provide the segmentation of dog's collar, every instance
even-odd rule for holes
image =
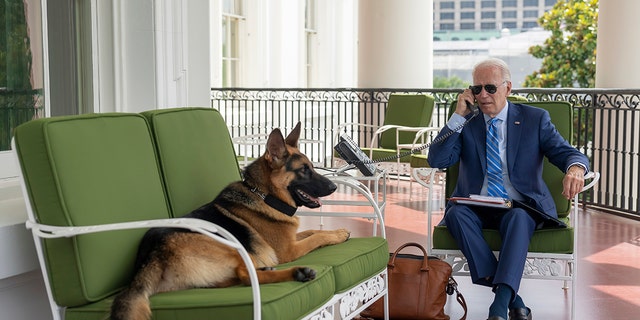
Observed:
[[[242,182],[250,189],[250,191],[256,194],[262,198],[266,204],[275,209],[288,216],[292,216],[297,212],[297,207],[293,207],[281,200],[268,194],[264,193],[256,187],[252,186],[245,181]]]

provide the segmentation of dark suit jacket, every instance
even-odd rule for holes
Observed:
[[[545,110],[522,104],[515,104],[509,101],[509,107],[506,124],[507,136],[506,146],[507,152],[507,164],[509,177],[514,188],[523,195],[530,204],[552,216],[557,217],[554,200],[542,178],[543,159],[546,155],[550,162],[564,172],[568,166],[574,163],[579,163],[588,169],[589,165],[587,157],[569,144],[556,130],[550,119],[549,113]],[[472,194],[480,194],[486,172],[486,128],[483,115],[479,114],[466,125],[461,133],[454,133],[444,141],[430,146],[428,154],[428,161],[431,167],[438,168],[445,168],[459,162],[459,177],[452,196],[468,196]],[[452,131],[446,126],[440,131],[439,136],[447,134]]]

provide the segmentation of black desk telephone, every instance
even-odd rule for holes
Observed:
[[[480,112],[478,106],[466,101],[467,107],[471,110],[472,114],[464,123],[457,128],[453,130],[448,134],[440,137],[429,143],[425,144],[403,153],[379,159],[372,160],[362,151],[351,137],[343,133],[339,137],[339,141],[334,147],[339,156],[351,166],[355,166],[363,175],[368,176],[374,175],[376,168],[375,163],[391,161],[409,155],[417,153],[427,148],[431,145],[445,140],[449,136],[463,127],[473,118],[477,116]]]

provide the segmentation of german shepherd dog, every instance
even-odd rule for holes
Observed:
[[[297,233],[299,218],[292,215],[299,206],[316,208],[321,205],[318,198],[329,195],[337,189],[335,184],[315,171],[311,162],[297,147],[300,133],[300,122],[285,139],[279,129],[273,130],[268,137],[265,154],[246,167],[243,180],[231,183],[211,202],[184,216],[212,222],[228,230],[240,241],[251,257],[261,284],[288,281],[309,281],[315,278],[315,271],[307,267],[294,267],[283,270],[275,270],[273,266],[294,260],[320,247],[341,243],[347,240],[350,234],[346,229],[331,230],[308,230]],[[111,308],[111,319],[141,320],[151,318],[149,296],[158,293],[192,288],[215,287],[224,287],[241,284],[250,285],[248,271],[237,251],[201,234],[182,229],[166,228],[152,228],[144,236],[139,247],[135,265],[136,272],[131,284],[116,296]]]

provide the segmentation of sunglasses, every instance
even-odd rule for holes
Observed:
[[[469,88],[475,96],[476,95],[481,94],[483,87],[487,93],[492,94],[496,93],[498,86],[492,84],[488,84],[483,86],[481,85],[469,86]],[[500,85],[501,86],[507,82],[503,81]]]

